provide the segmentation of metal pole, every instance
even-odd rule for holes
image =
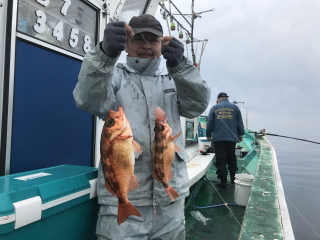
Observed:
[[[188,33],[189,37],[191,35],[188,30],[184,27],[183,26],[176,18],[172,17],[180,26],[184,31]],[[159,5],[164,11],[168,12],[169,15],[169,11],[165,8],[164,4],[159,3]],[[189,21],[188,23],[190,24]]]
[[[192,18],[191,33],[191,48],[193,63],[194,65],[196,62],[196,60],[193,47],[193,37],[194,21],[194,0],[192,0]]]
[[[188,49],[187,44],[186,42],[186,47],[187,57],[188,59]]]
[[[164,8],[164,12],[167,24],[168,28],[168,31],[171,38],[171,32],[170,27],[168,22],[168,18],[167,17],[165,4],[163,4]]]
[[[240,166],[250,175],[253,175],[246,169],[248,168],[244,167],[244,165]]]
[[[246,106],[246,127],[248,130],[248,115],[247,104],[245,102]]]
[[[203,46],[201,52],[200,58],[198,64],[198,68],[200,72],[200,66],[202,57],[205,47],[207,43],[207,40],[204,40],[203,42]]]
[[[180,11],[174,4],[174,3],[170,1],[171,3],[180,14],[191,27],[191,24],[190,23]],[[160,3],[159,2],[159,4],[160,4]],[[164,3],[163,2],[163,4],[164,4]]]

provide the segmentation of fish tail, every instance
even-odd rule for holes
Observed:
[[[119,225],[126,221],[126,220],[130,215],[134,215],[140,217],[141,217],[141,215],[138,209],[136,208],[128,201],[128,202],[120,204],[119,202],[118,207],[118,217],[117,222],[118,220],[118,225]]]
[[[179,195],[170,185],[169,187],[165,189],[165,190],[169,196],[174,202],[175,200],[175,199],[179,197]]]

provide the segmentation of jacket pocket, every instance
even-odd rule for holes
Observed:
[[[187,154],[184,155],[183,153],[179,152],[178,151],[175,155],[176,160],[174,164],[173,175],[174,184],[172,186],[178,193],[179,195],[187,193],[189,191],[189,187],[188,185],[189,181],[186,163],[186,161],[188,158],[189,157],[186,158]]]

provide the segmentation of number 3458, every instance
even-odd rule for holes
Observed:
[[[37,17],[37,22],[38,23],[33,26],[34,30],[38,33],[43,33],[46,29],[46,23],[45,25],[46,19],[46,15],[43,11],[39,10],[35,12]],[[52,35],[59,41],[61,41],[63,37],[63,22],[59,21],[55,27],[54,27]],[[70,33],[69,44],[72,48],[76,47],[78,43],[78,36],[79,30],[75,28],[72,28]],[[84,38],[83,51],[86,53],[90,51],[91,49],[91,40],[90,36],[84,34]]]

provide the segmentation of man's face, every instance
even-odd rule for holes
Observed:
[[[159,37],[154,34],[148,32],[144,32],[134,35],[133,37],[129,37],[127,42],[125,51],[127,52],[129,57],[150,58],[151,61],[154,57],[160,57],[161,55],[161,44],[160,37]]]

